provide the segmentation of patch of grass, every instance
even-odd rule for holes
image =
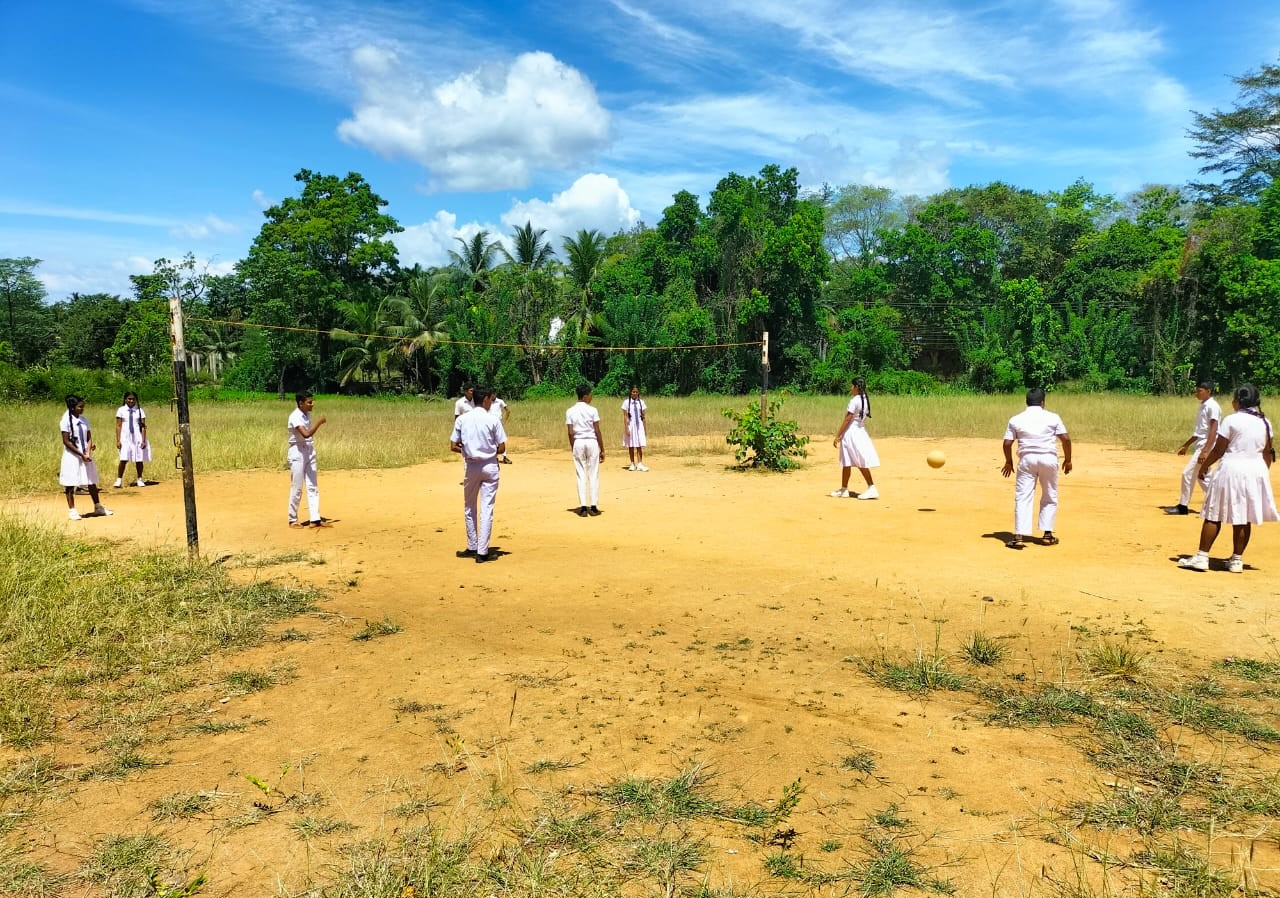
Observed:
[[[1207,732],[1216,730],[1238,735],[1250,740],[1264,742],[1280,742],[1280,731],[1239,710],[1226,707],[1189,692],[1171,694],[1165,709],[1172,719],[1180,724]]]
[[[877,763],[873,752],[864,750],[843,758],[840,763],[840,768],[844,770],[853,771],[865,774],[872,774],[876,769]]]
[[[117,896],[139,896],[154,894],[151,885],[153,872],[172,860],[172,849],[159,834],[147,833],[140,835],[116,835],[105,837],[96,843],[90,855],[77,873],[81,878],[97,885],[109,894]]]
[[[79,772],[79,780],[115,780],[124,779],[132,773],[160,766],[162,762],[141,754],[138,750],[138,742],[128,741],[109,749],[107,758]]]
[[[51,791],[69,779],[68,775],[57,763],[52,756],[34,755],[22,758],[12,765],[6,768],[0,778],[0,800],[16,796],[25,797],[39,797]]]
[[[425,797],[423,798],[412,798],[393,807],[388,811],[391,815],[404,818],[408,818],[425,815],[435,808],[441,806],[441,800]]]
[[[384,617],[381,621],[366,621],[365,627],[350,638],[356,641],[366,641],[395,634],[401,632],[403,628],[388,617]]]
[[[1005,646],[979,632],[974,632],[963,646],[964,657],[972,664],[983,666],[996,666],[1007,656],[1007,650]]]
[[[1280,662],[1265,661],[1243,658],[1227,658],[1214,663],[1214,668],[1225,672],[1237,678],[1257,683],[1280,684]]]
[[[660,895],[674,896],[681,892],[680,883],[691,873],[700,869],[706,858],[706,845],[701,840],[687,837],[672,839],[658,839],[648,838],[634,840],[629,847],[629,855],[623,863],[624,872],[648,877],[658,886]]]
[[[214,795],[205,792],[177,793],[154,800],[147,806],[152,813],[153,820],[170,822],[197,816],[211,811],[214,805]]]
[[[1213,868],[1202,858],[1178,842],[1171,846],[1150,848],[1139,853],[1134,860],[1152,870],[1152,888],[1142,894],[1166,898],[1226,898],[1239,894],[1240,885],[1235,879],[1224,872]],[[1243,894],[1252,894],[1247,889]]]
[[[857,869],[861,895],[865,898],[875,898],[894,895],[899,889],[910,889],[947,895],[954,894],[955,888],[949,881],[927,875],[929,870],[915,859],[916,850],[893,838],[872,838],[867,841],[866,859]]]
[[[26,860],[23,854],[4,846],[0,846],[0,894],[30,898],[51,898],[64,894],[65,878],[53,875],[44,865]]]
[[[309,839],[352,831],[356,827],[349,822],[327,817],[304,816],[293,821],[288,825],[300,838]]]
[[[572,761],[560,759],[542,759],[533,762],[525,767],[525,773],[532,775],[556,771],[568,770],[581,766],[581,762]]]
[[[1115,789],[1113,794],[1098,801],[1077,803],[1068,809],[1078,824],[1097,828],[1131,830],[1145,836],[1190,826],[1196,821],[1182,805],[1178,796],[1163,790],[1135,786]]]
[[[27,677],[14,676],[0,679],[0,742],[18,749],[27,749],[50,739],[54,732],[54,715],[48,689],[32,682]]]
[[[1087,669],[1096,676],[1118,679],[1128,682],[1139,682],[1150,670],[1150,659],[1149,655],[1136,649],[1128,642],[1119,642],[1112,640],[1104,640],[1096,645],[1090,647],[1082,653],[1081,660]]]
[[[894,690],[915,693],[926,693],[937,689],[954,690],[964,689],[968,682],[962,677],[952,672],[947,666],[945,658],[938,654],[925,654],[923,650],[917,650],[916,656],[908,661],[898,661],[885,658],[860,660],[860,667],[870,678],[881,685]]]
[[[892,803],[884,809],[873,813],[867,818],[869,823],[881,829],[901,829],[909,826],[909,821],[899,815],[899,807],[896,803]]]
[[[621,779],[600,787],[595,792],[596,797],[613,807],[622,821],[632,817],[650,820],[685,820],[718,815],[722,804],[711,795],[710,785],[714,777],[703,765],[695,765],[668,780],[637,778]]]
[[[1082,717],[1091,717],[1096,713],[1097,707],[1093,699],[1085,693],[1057,686],[1047,686],[1036,693],[1028,695],[1020,692],[995,692],[994,707],[988,719],[1011,726],[1032,726],[1037,725],[1060,726]]]
[[[223,681],[228,688],[228,692],[232,695],[244,695],[270,688],[278,684],[281,680],[280,674],[273,671],[261,671],[249,669],[231,671],[223,675]]]
[[[241,721],[225,721],[205,720],[192,725],[189,729],[193,732],[205,735],[217,735],[235,731],[247,730],[248,724]]]
[[[392,701],[392,707],[397,713],[410,714],[418,714],[426,712],[432,712],[444,710],[444,705],[438,704],[426,704],[413,700],[408,700],[397,698]]]

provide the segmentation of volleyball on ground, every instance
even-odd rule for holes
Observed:
[[[933,468],[941,468],[946,462],[946,457],[944,452],[940,450],[933,450],[927,454],[926,460],[929,466]]]

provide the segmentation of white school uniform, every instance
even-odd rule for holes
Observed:
[[[498,448],[507,438],[501,420],[481,405],[457,418],[451,437],[451,443],[460,443],[466,471],[464,482],[464,520],[467,537],[467,548],[479,554],[488,554],[500,475],[498,460]]]
[[[647,446],[644,414],[647,409],[646,403],[640,398],[634,399],[628,398],[622,403],[621,408],[626,415],[627,421],[623,437],[623,448],[643,448]]]
[[[507,404],[500,398],[495,396],[492,401],[489,411],[489,413],[495,417],[500,421],[504,421],[504,415]]]
[[[1240,411],[1224,417],[1220,425],[1219,438],[1228,440],[1228,447],[1205,485],[1205,495],[1201,516],[1205,520],[1233,525],[1258,524],[1280,520],[1270,479],[1270,473],[1262,454],[1267,444],[1267,422],[1262,418]]]
[[[121,422],[119,460],[125,462],[151,462],[151,442],[146,439],[145,430],[142,425],[147,416],[144,410],[138,404],[131,408],[127,405],[123,405],[117,409],[116,418]]]
[[[59,484],[64,487],[78,487],[96,485],[98,481],[98,472],[94,460],[86,461],[69,451],[64,442],[59,477]],[[63,415],[60,422],[60,432],[70,435],[71,442],[83,453],[89,452],[91,437],[91,427],[85,416],[73,417],[68,410]]]
[[[847,414],[853,415],[853,419],[842,438],[839,451],[841,467],[872,468],[880,467],[880,461],[873,443],[865,427],[865,419],[867,415],[867,399],[862,393],[851,397],[846,410]]]
[[[600,447],[596,438],[596,426],[601,418],[595,407],[581,400],[566,411],[566,425],[570,427],[573,438],[573,454],[579,502],[579,506],[598,505],[600,453]]]
[[[317,460],[312,437],[304,437],[297,431],[299,427],[309,431],[311,427],[310,415],[295,407],[288,420],[289,447],[287,457],[291,472],[291,488],[288,509],[288,519],[290,523],[296,522],[301,495],[305,482],[311,523],[321,521]]]
[[[1211,422],[1222,422],[1222,413],[1219,403],[1211,396],[1200,404],[1193,430],[1194,441],[1189,452],[1189,460],[1182,473],[1179,505],[1186,506],[1190,504],[1202,453],[1211,451],[1213,447],[1205,445]]]
[[[472,401],[463,396],[455,402],[455,420],[462,415],[470,411],[476,407]]]
[[[1046,410],[1041,406],[1028,406],[1025,410],[1010,419],[1004,436],[1004,440],[1016,440],[1018,445],[1018,461],[1015,485],[1015,535],[1031,535],[1031,512],[1036,484],[1040,484],[1041,494],[1038,522],[1041,531],[1053,531],[1058,503],[1058,470],[1057,437],[1068,435],[1065,426],[1058,414]]]

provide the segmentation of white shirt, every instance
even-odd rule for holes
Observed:
[[[300,408],[296,408],[290,415],[288,421],[289,446],[309,449],[313,448],[313,437],[304,437],[300,435],[297,428],[301,427],[309,432],[311,428],[311,416]]]
[[[89,436],[91,428],[87,418],[82,415],[74,419],[69,410],[63,414],[60,424],[60,431],[69,434],[72,442],[82,454],[89,452]]]
[[[1226,455],[1242,455],[1248,457],[1260,454],[1266,446],[1269,428],[1266,420],[1242,411],[1237,411],[1223,419],[1220,426],[1219,436],[1228,440]]]
[[[455,419],[472,410],[476,407],[472,401],[463,396],[455,402]]]
[[[621,410],[628,415],[629,424],[632,426],[637,426],[641,424],[643,417],[643,413],[647,410],[647,406],[642,398],[632,399],[629,398],[624,400],[621,406]]]
[[[853,423],[860,425],[863,423],[866,416],[866,410],[867,402],[865,396],[861,393],[851,397],[846,409],[847,413],[853,416]]]
[[[1222,422],[1222,416],[1220,404],[1211,396],[1201,403],[1197,416],[1193,432],[1194,442],[1201,443],[1207,439],[1211,422]]]
[[[450,443],[461,443],[463,458],[469,462],[491,462],[496,460],[499,445],[505,443],[507,438],[501,421],[480,405],[456,419]]]
[[[123,422],[121,429],[122,436],[127,435],[141,437],[141,428],[138,423],[146,420],[146,414],[140,406],[136,405],[131,408],[125,404],[118,408],[115,417]]]
[[[1056,439],[1059,435],[1067,436],[1067,431],[1060,417],[1055,413],[1047,411],[1041,406],[1028,406],[1024,411],[1012,417],[1009,422],[1003,439],[1017,441],[1019,458],[1030,455],[1043,454],[1057,454]]]
[[[504,411],[506,407],[506,403],[501,399],[495,396],[492,402],[489,410],[490,414],[502,420],[504,416]]]
[[[574,440],[595,439],[595,425],[601,420],[598,410],[593,406],[583,401],[580,401],[566,411],[566,425],[571,427]]]

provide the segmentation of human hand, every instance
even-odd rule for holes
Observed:
[[[1013,466],[1011,462],[1006,462],[1003,466],[1001,470],[1002,476],[1008,478],[1012,474],[1013,470]]]
[[[323,424],[327,422],[327,418],[325,416],[321,416],[319,419],[318,424]]]
[[[1069,458],[1063,461],[1062,469],[1065,474],[1070,474],[1072,470],[1072,462]]]
[[[122,448],[122,444],[120,440],[118,438],[116,442],[116,447],[119,448],[117,449]],[[145,446],[145,442],[143,445]]]
[[[1180,456],[1186,454],[1187,450],[1187,446],[1183,444],[1177,451],[1176,449],[1176,454]]]

